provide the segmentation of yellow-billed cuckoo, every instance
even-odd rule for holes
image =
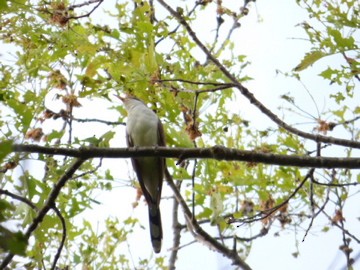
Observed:
[[[149,223],[152,245],[155,253],[159,253],[161,249],[162,235],[162,231],[161,218],[159,206],[165,167],[165,158],[159,157],[140,157],[131,159],[133,167],[138,179],[141,188],[148,205],[149,213]],[[126,138],[128,146],[165,146],[164,129],[157,115],[141,101],[135,97],[129,96],[123,98],[118,96],[123,102],[128,113],[128,117],[126,127]]]

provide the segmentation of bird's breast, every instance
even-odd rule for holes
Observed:
[[[135,146],[154,146],[158,144],[158,119],[156,116],[149,114],[143,114],[140,116],[132,117],[128,119],[127,126],[127,130],[131,137]]]

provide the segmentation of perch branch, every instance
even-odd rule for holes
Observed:
[[[227,148],[219,145],[207,148],[178,148],[156,147],[141,147],[119,148],[111,148],[85,147],[76,149],[72,148],[48,147],[36,145],[18,144],[13,144],[13,152],[21,152],[54,155],[60,155],[84,159],[95,158],[119,158],[142,157],[154,157],[179,158],[178,164],[187,159],[193,159],[197,158],[233,161],[240,161],[254,163],[261,163],[274,165],[317,168],[347,168],[351,169],[360,168],[360,158],[346,158],[324,157],[314,157],[294,155],[285,155],[266,153],[256,151],[242,150],[231,148]]]

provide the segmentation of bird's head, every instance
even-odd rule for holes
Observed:
[[[120,99],[123,103],[127,111],[128,111],[135,107],[140,105],[144,105],[147,106],[141,100],[134,96],[129,94],[125,94],[124,96],[116,95],[115,96]]]

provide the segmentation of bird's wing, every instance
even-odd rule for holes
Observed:
[[[145,198],[148,204],[158,204],[161,195],[161,185],[160,187],[160,191],[158,196],[159,198],[152,198],[151,194],[150,194],[145,185],[144,182],[141,172],[139,161],[137,158],[131,158],[132,165],[135,172],[142,191]],[[133,147],[134,145],[133,141],[130,135],[126,131],[126,136],[127,144],[129,147]]]
[[[163,126],[160,120],[158,120],[158,132],[159,130],[158,137],[158,146],[166,146],[165,136]]]
[[[159,168],[157,169],[162,172],[161,175],[162,179],[159,180],[161,181],[158,181],[159,185],[158,189],[159,191],[157,201],[158,205],[160,203],[162,187],[162,181],[165,174],[166,165],[166,161],[165,158],[160,157],[159,160],[160,158],[158,165],[159,163]],[[165,135],[164,131],[163,126],[160,120],[158,120],[158,146],[166,146]]]

